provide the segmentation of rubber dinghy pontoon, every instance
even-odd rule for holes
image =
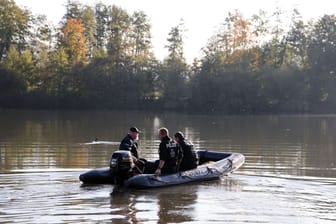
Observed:
[[[244,163],[245,159],[244,155],[237,153],[218,152],[214,151],[198,150],[197,151],[199,158],[199,164],[197,168],[185,171],[182,171],[172,174],[157,176],[153,174],[138,174],[127,179],[124,184],[128,187],[135,188],[151,188],[182,184],[191,182],[217,179],[224,175],[231,173],[239,168]],[[109,168],[97,168],[80,175],[79,179],[85,184],[114,184],[115,179]]]

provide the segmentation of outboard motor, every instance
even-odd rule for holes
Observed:
[[[112,175],[114,178],[114,183],[120,185],[122,185],[124,181],[132,176],[132,172],[135,165],[134,165],[131,153],[132,152],[128,151],[118,150],[120,151],[115,151],[112,155],[110,162],[110,171]]]

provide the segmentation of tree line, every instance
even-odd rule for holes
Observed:
[[[335,15],[324,15],[319,18],[307,21],[303,20],[298,10],[294,8],[289,16],[279,9],[272,13],[261,11],[246,19],[240,11],[230,12],[202,49],[202,56],[188,65],[184,56],[184,40],[186,29],[183,22],[171,28],[167,36],[167,46],[168,55],[162,62],[155,57],[152,46],[151,24],[147,15],[142,11],[129,12],[115,5],[107,5],[100,2],[91,6],[72,0],[66,1],[64,17],[58,25],[51,24],[44,15],[34,15],[29,10],[21,8],[12,0],[0,0],[0,108],[71,109],[132,109],[204,112],[212,111],[232,114],[251,113],[334,113],[336,108],[336,19]]]

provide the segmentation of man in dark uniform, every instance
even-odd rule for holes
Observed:
[[[140,132],[138,128],[134,127],[131,127],[129,130],[128,134],[125,137],[121,142],[119,148],[119,150],[123,150],[130,151],[133,157],[135,157],[135,159],[137,159],[139,158],[138,151],[138,145],[136,141],[138,138]]]
[[[181,151],[177,143],[172,140],[169,136],[169,132],[167,128],[160,128],[159,131],[159,137],[161,141],[160,145],[159,146],[159,160],[157,163],[157,168],[155,172],[156,175],[167,174],[177,172],[177,165],[180,154],[181,156]]]
[[[184,136],[182,132],[178,132],[173,136],[175,137],[175,141],[179,143],[179,144],[182,149],[183,155],[182,160],[179,166],[180,171],[183,171],[196,168],[198,163],[198,158],[197,153],[194,149],[193,145],[188,141],[184,138]]]
[[[132,155],[134,164],[135,164],[135,171],[139,173],[144,173],[145,171],[145,167],[147,162],[145,159],[141,158],[139,158],[138,147],[136,140],[138,140],[138,137],[140,132],[138,128],[136,127],[131,127],[129,130],[128,134],[125,137],[121,142],[119,148],[119,150],[123,150],[130,151]]]

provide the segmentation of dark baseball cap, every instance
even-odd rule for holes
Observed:
[[[139,129],[136,127],[132,127],[129,129],[130,131],[131,132],[141,133]]]

